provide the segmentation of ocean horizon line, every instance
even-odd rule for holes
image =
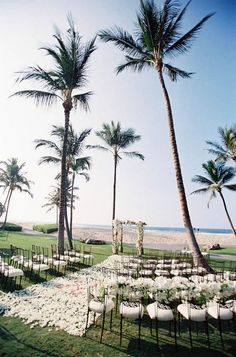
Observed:
[[[194,232],[199,233],[203,233],[222,234],[231,234],[233,233],[231,229],[215,228],[194,227]],[[173,232],[177,232],[181,233],[185,232],[185,228],[183,227],[168,227],[162,226],[148,226],[148,225],[144,227],[145,231],[154,231]],[[112,225],[94,224],[77,224],[73,226],[75,227],[73,228],[85,228],[87,227],[105,229],[110,229]],[[124,230],[129,231],[135,231],[136,228],[135,225],[131,226],[132,225],[124,225]]]

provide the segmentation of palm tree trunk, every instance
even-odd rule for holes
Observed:
[[[112,220],[116,219],[115,218],[116,202],[116,185],[117,169],[117,155],[115,152],[114,157],[114,171],[113,188],[113,207]]]
[[[228,211],[224,197],[221,191],[219,191],[220,196],[223,202],[224,208],[228,219],[232,229],[235,236],[236,238],[236,232],[233,224]]]
[[[4,211],[6,211],[6,206],[8,199],[9,196],[11,191],[11,188],[9,187],[5,200],[3,205]],[[3,230],[6,222],[6,219],[4,219],[4,221],[1,226],[0,229]],[[5,212],[5,217],[6,217],[6,213]]]
[[[67,177],[66,162],[67,150],[68,132],[70,115],[70,111],[72,108],[72,104],[67,102],[63,103],[65,118],[65,126],[62,152],[61,169],[61,184],[60,197],[59,216],[59,220],[58,241],[58,253],[60,254],[64,254],[64,223],[65,215],[66,193]]]
[[[13,190],[9,189],[8,202],[7,200],[6,207],[6,212],[4,222],[1,228],[3,230],[4,230],[7,220],[9,210],[10,202],[12,196]]]
[[[58,205],[56,205],[56,225],[58,225]]]
[[[187,234],[189,246],[193,253],[193,259],[195,264],[199,266],[205,267],[208,271],[212,270],[202,255],[196,240],[190,218],[185,191],[182,175],[179,157],[175,133],[172,110],[169,97],[168,92],[166,88],[161,68],[158,71],[159,78],[163,92],[166,107],[167,111],[169,132],[173,159],[177,185],[179,195],[180,205],[183,220],[185,229]]]
[[[68,211],[66,206],[65,211],[65,221],[67,236],[70,248],[71,249],[73,249],[73,245],[71,240],[70,231],[69,222],[68,215]]]
[[[70,240],[72,245],[73,245],[72,241],[72,237],[73,221],[73,202],[74,190],[75,174],[74,172],[72,176],[71,190],[71,194],[70,211],[70,225],[69,229],[70,233]]]

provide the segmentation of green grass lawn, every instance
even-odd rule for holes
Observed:
[[[176,353],[174,346],[174,338],[168,336],[168,324],[160,325],[159,333],[161,351],[157,352],[155,336],[151,336],[150,331],[150,322],[145,312],[142,324],[141,348],[138,350],[137,339],[138,328],[137,323],[125,320],[124,327],[124,335],[122,347],[119,346],[119,317],[114,317],[114,326],[111,333],[108,329],[108,320],[105,326],[104,338],[102,344],[99,343],[100,333],[100,322],[98,319],[98,326],[94,326],[89,329],[85,337],[70,336],[66,332],[53,329],[37,327],[32,329],[18,318],[0,316],[0,356],[12,357],[43,356],[75,356],[103,356],[107,357],[114,356],[172,356],[210,356],[235,356],[236,344],[236,338],[232,325],[224,324],[224,333],[225,351],[222,350],[218,330],[215,321],[210,320],[210,329],[211,351],[207,350],[207,342],[205,334],[202,327],[197,337],[195,326],[193,336],[194,350],[192,354],[190,350],[189,337],[186,323],[181,321],[181,337],[178,337],[178,349]],[[7,240],[0,240],[0,252],[9,252],[10,243],[11,244],[27,249],[31,249],[32,244],[48,247],[52,244],[56,244],[56,238],[50,236],[32,235],[21,233],[10,232]],[[111,254],[111,244],[105,245],[91,245],[92,251],[95,258],[94,264],[101,262]],[[131,253],[134,248],[130,246],[124,246],[124,254]],[[157,255],[157,250],[147,249],[144,254],[151,255]],[[28,279],[23,279],[23,287],[25,287],[35,282]],[[219,266],[223,263],[219,260],[215,259],[210,262]],[[48,279],[55,278],[54,274],[49,275]]]
[[[193,351],[191,354],[187,325],[185,321],[181,321],[181,336],[177,338],[178,348],[175,352],[173,333],[171,338],[168,334],[168,324],[164,323],[160,324],[159,331],[159,336],[160,352],[157,351],[156,340],[155,335],[151,336],[149,319],[145,313],[142,321],[141,338],[141,346],[139,351],[137,342],[138,327],[136,322],[129,321],[125,320],[124,325],[122,347],[119,346],[119,318],[118,316],[113,319],[113,327],[111,332],[109,331],[108,320],[105,325],[105,329],[103,337],[103,343],[99,343],[101,328],[99,319],[97,325],[90,328],[85,337],[72,336],[63,331],[55,331],[55,329],[36,327],[32,329],[17,318],[0,317],[0,356],[13,357],[22,357],[61,356],[65,357],[86,356],[138,356],[142,357],[159,356],[182,356],[199,356],[203,357],[234,356],[236,344],[235,334],[232,325],[224,324],[224,336],[225,350],[223,351],[215,321],[210,321],[209,326],[211,346],[211,350],[208,352],[206,336],[202,327],[199,325],[199,332],[197,337],[195,326],[193,329]]]
[[[236,247],[222,247],[221,249],[217,250],[210,250],[210,253],[219,254],[234,255],[236,255]]]

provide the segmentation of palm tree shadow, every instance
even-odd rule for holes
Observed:
[[[19,344],[23,345],[31,349],[32,349],[32,355],[34,354],[33,350],[34,351],[40,352],[46,356],[58,357],[58,355],[49,351],[46,349],[37,348],[35,345],[28,344],[19,339],[6,328],[4,326],[0,326],[0,333],[1,339],[11,341],[15,341]]]

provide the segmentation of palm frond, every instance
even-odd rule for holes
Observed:
[[[227,184],[229,185],[224,185],[224,187],[230,190],[235,191],[236,191],[236,184]]]
[[[125,56],[126,63],[119,65],[116,69],[117,74],[121,73],[123,70],[127,69],[131,69],[135,72],[140,72],[146,68],[149,67],[153,66],[153,63],[145,57],[134,58],[134,57],[129,56]]]
[[[105,151],[111,151],[109,149],[100,145],[86,145],[86,148],[89,149],[97,149]]]
[[[61,155],[61,150],[55,142],[49,140],[39,139],[35,139],[34,142],[36,145],[35,147],[36,149],[42,146],[46,146],[48,148],[53,150],[59,155]]]
[[[82,109],[86,111],[89,111],[89,97],[94,93],[90,91],[82,94],[78,94],[73,96],[73,103],[76,110],[78,103]]]
[[[61,159],[56,157],[50,156],[44,156],[42,157],[41,157],[39,161],[39,165],[44,164],[49,164],[54,163],[52,164],[57,164],[61,162]]]
[[[29,98],[34,100],[36,104],[37,105],[41,104],[46,106],[50,106],[55,103],[56,103],[59,97],[54,93],[47,92],[35,90],[21,90],[23,91],[18,91],[9,97],[16,96]]]
[[[103,30],[99,31],[98,35],[103,42],[113,42],[117,47],[123,51],[124,51],[130,56],[136,56],[145,55],[145,54],[142,47],[138,45],[138,44],[132,36],[132,35],[128,33],[128,32],[117,26],[116,26],[110,30]]]
[[[192,182],[194,182],[207,185],[212,185],[213,182],[211,182],[213,181],[203,176],[199,175],[195,175],[192,179]]]
[[[209,190],[209,188],[207,187],[199,189],[198,189],[190,193],[193,194],[204,194],[208,192]]]
[[[191,76],[195,73],[191,72],[187,72],[176,67],[172,66],[169,64],[164,64],[164,70],[167,74],[171,80],[172,81],[177,81],[178,77],[185,78],[191,78]]]
[[[94,38],[89,41],[89,42],[85,44],[83,53],[83,57],[81,62],[80,64],[80,68],[83,69],[85,68],[87,64],[89,59],[90,59],[91,55],[97,48],[95,45],[96,37],[96,35]]]
[[[48,72],[44,70],[39,66],[36,67],[29,67],[25,70],[24,71],[16,72],[20,75],[17,79],[17,82],[21,82],[27,80],[34,80],[41,83],[44,87],[49,89],[49,90],[54,92],[61,88],[60,87],[58,81],[54,78],[52,78],[56,76],[54,72]]]
[[[123,153],[128,157],[132,158],[136,157],[142,160],[144,160],[144,155],[143,155],[140,153],[136,151],[128,152],[124,151],[121,153]]]
[[[182,25],[182,21],[188,7],[191,2],[191,0],[189,0],[185,6],[181,11],[177,11],[176,14],[176,16],[172,15],[172,17],[169,22],[168,26],[166,26],[166,29],[163,37],[164,37],[165,42],[167,45],[172,44],[180,37],[180,29]]]
[[[183,54],[184,53],[190,49],[193,41],[195,39],[205,22],[214,15],[214,13],[210,13],[202,18],[193,28],[186,33],[180,38],[165,50],[165,54],[175,56],[179,54]]]
[[[213,198],[216,198],[216,193],[213,189],[210,194],[209,201],[208,199],[207,207],[209,208],[210,203]]]

